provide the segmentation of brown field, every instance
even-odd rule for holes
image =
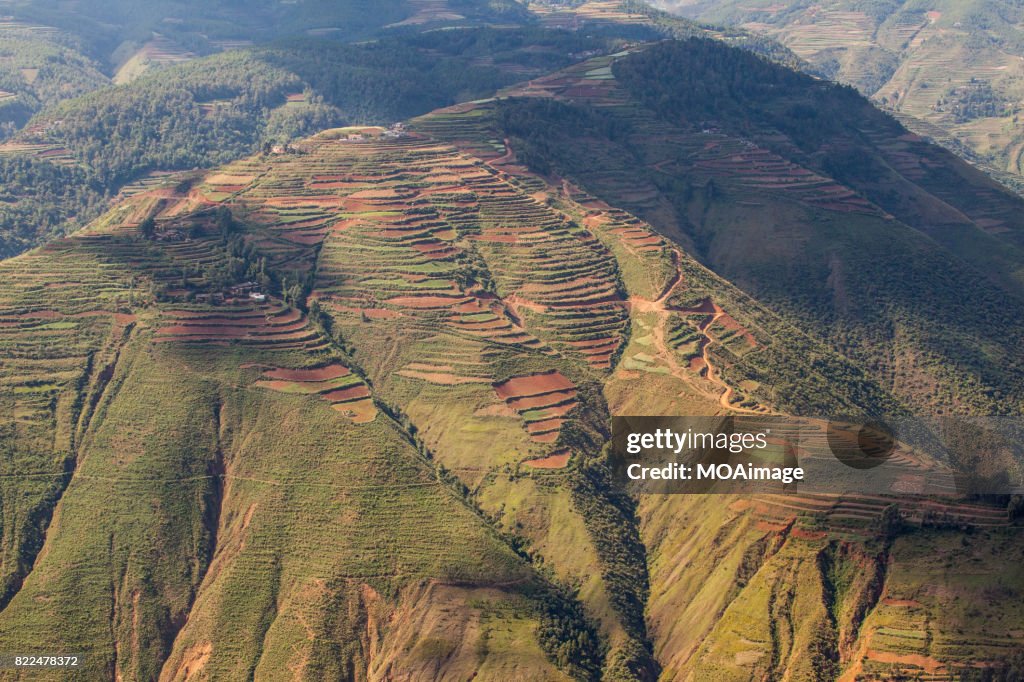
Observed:
[[[506,400],[566,391],[575,390],[574,384],[556,370],[546,373],[513,378],[495,385],[495,390],[499,397]]]

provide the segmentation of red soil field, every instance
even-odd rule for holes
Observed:
[[[494,385],[495,391],[503,399],[519,398],[575,389],[575,385],[556,370],[546,373],[520,377],[515,377],[503,382]]]
[[[542,395],[519,398],[514,398],[507,400],[507,404],[514,409],[521,411],[558,404],[564,401],[574,399],[577,393],[575,389],[564,391],[550,392]]]
[[[882,599],[882,603],[887,606],[910,607],[920,607],[921,603],[914,600],[904,599],[893,599],[887,597]]]
[[[402,307],[428,309],[433,308],[447,308],[460,301],[461,297],[457,298],[453,297],[429,296],[408,296],[392,298],[385,302]]]
[[[724,312],[723,310],[709,298],[705,298],[698,306],[679,310],[678,312],[689,314],[693,313],[712,314]]]
[[[322,398],[333,403],[340,403],[370,397],[369,387],[362,383],[361,385],[336,390],[325,393],[321,395]]]
[[[184,337],[195,336],[231,338],[240,338],[246,336],[252,328],[225,325],[201,326],[183,326],[179,325],[163,328],[159,330],[159,334],[170,337]]]
[[[565,420],[560,418],[554,418],[541,421],[527,423],[526,428],[531,435],[545,434],[549,432],[555,432],[559,431]]]
[[[291,234],[287,233],[280,236],[290,242],[306,246],[318,244],[323,241],[326,236],[326,231],[307,234]]]
[[[360,313],[370,319],[393,319],[403,316],[397,311],[388,309],[372,308],[359,309]]]
[[[727,314],[724,313],[719,316],[717,321],[728,330],[740,333],[751,347],[757,347],[757,343],[752,334],[736,320]]]
[[[42,310],[38,311],[28,312],[7,316],[17,319],[54,319],[63,316],[59,312],[51,310]]]
[[[621,339],[615,338],[604,338],[585,341],[571,341],[566,344],[579,350],[584,353],[592,353],[603,352],[614,349],[621,343]]]
[[[337,208],[343,205],[343,199],[339,197],[327,195],[329,196],[290,197],[273,197],[262,200],[262,203],[267,206],[292,208],[305,206],[323,208]]]
[[[893,652],[883,652],[869,649],[865,657],[870,660],[888,664],[905,665],[923,669],[925,673],[932,675],[937,674],[945,670],[945,666],[934,658],[923,656],[919,654],[900,654]]]
[[[393,189],[366,189],[351,194],[349,198],[362,199],[393,200],[401,198],[404,195]]]

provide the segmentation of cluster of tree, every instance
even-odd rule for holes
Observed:
[[[40,119],[48,138],[66,146],[92,177],[105,186],[116,187],[152,169],[178,169],[206,166],[238,157],[252,149],[258,143],[270,110],[284,104],[287,94],[302,91],[304,85],[297,77],[281,69],[273,68],[249,52],[226,54],[168,69],[140,79],[127,86],[106,88],[60,105]]]
[[[90,179],[82,169],[29,158],[0,156],[0,257],[9,257],[45,240],[64,233],[97,216],[105,198],[102,187]]]
[[[595,137],[613,144],[624,140],[632,128],[629,121],[587,105],[571,104],[544,98],[509,98],[500,101],[494,113],[494,122],[503,135],[513,139],[518,159],[533,171],[545,175],[553,172],[575,176],[594,160],[582,155],[573,140]]]
[[[634,502],[626,492],[613,484],[610,472],[603,459],[594,458],[583,463],[572,474],[570,479],[573,505],[586,522],[588,533],[598,552],[603,577],[608,587],[609,598],[629,637],[616,660],[608,660],[605,679],[656,679],[659,668],[650,649],[644,613],[650,590],[646,551],[640,539]]]
[[[546,586],[536,599],[541,609],[537,638],[543,650],[561,670],[568,672],[574,680],[601,680],[601,648],[597,630],[586,616],[578,600],[564,589],[553,586]]]
[[[498,89],[524,79],[523,68],[539,74],[568,65],[574,53],[607,47],[611,41],[582,37],[574,34],[536,29],[496,29],[484,28],[421,33],[353,45],[305,40],[288,42],[258,51],[261,59],[300,78],[327,103],[337,107],[351,120],[361,123],[382,123],[404,119],[461,101],[487,96]]]
[[[988,81],[972,79],[970,83],[964,86],[950,88],[936,103],[933,108],[939,112],[949,112],[953,117],[956,123],[966,123],[979,118],[996,117],[1009,115],[1012,111],[1009,101],[994,90]]]

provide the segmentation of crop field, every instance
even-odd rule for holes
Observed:
[[[554,4],[531,3],[530,9],[539,16],[541,24],[547,28],[562,29],[577,29],[587,23],[613,22],[623,24],[643,24],[644,16],[623,10],[622,3],[615,0],[588,0],[573,7],[563,9]]]
[[[317,395],[321,399],[331,404],[332,408],[344,414],[357,423],[372,421],[376,417],[377,411],[368,386],[359,376],[340,363],[336,363],[313,369],[288,369],[276,368],[263,372],[262,377],[254,386],[284,393]]]
[[[22,22],[17,20],[12,17],[5,16],[0,18],[0,33],[13,35],[24,34],[28,34],[34,37],[50,39],[58,37],[61,34],[59,30],[51,26],[39,25]]]
[[[505,381],[495,384],[495,392],[509,407],[520,415],[525,423],[525,428],[533,440],[540,442],[552,442],[556,441],[564,421],[563,417],[577,407],[576,397],[577,393],[575,385],[557,371],[547,373],[513,377]],[[552,454],[556,459],[547,461],[557,461],[560,455]]]
[[[415,11],[412,15],[400,21],[389,25],[389,27],[417,26],[444,21],[457,21],[465,18],[464,16],[452,11],[447,0],[409,0],[409,7]]]
[[[862,12],[846,11],[821,6],[817,6],[807,12],[808,16],[806,21],[779,28],[767,22],[749,22],[742,26],[753,31],[765,33],[777,39],[805,59],[812,59],[825,50],[840,49],[849,50],[870,47],[875,29],[873,20]]]
[[[168,325],[157,328],[155,342],[174,342],[192,344],[223,344],[232,342],[266,348],[319,350],[323,345],[323,340],[309,327],[307,319],[297,311],[278,304],[264,305],[263,304],[220,306],[213,311],[206,307],[193,310],[170,310],[163,315]]]

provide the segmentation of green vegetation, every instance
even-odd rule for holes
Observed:
[[[0,51],[0,88],[6,95],[0,99],[0,142],[27,123],[33,113],[44,107],[53,105],[64,99],[80,95],[104,85],[108,80],[100,71],[98,64],[63,43],[70,42],[68,37],[43,34],[26,27],[8,25],[0,29],[4,39]]]
[[[473,29],[420,34],[355,45],[308,39],[216,55],[140,77],[128,85],[106,87],[41,112],[11,151],[15,168],[28,166],[61,177],[66,188],[58,199],[45,183],[30,191],[13,176],[5,189],[18,203],[0,215],[0,235],[8,235],[4,252],[8,256],[59,232],[69,231],[94,216],[102,193],[111,193],[151,172],[208,167],[347,122],[389,123],[463,100],[486,96],[502,86],[567,64],[574,53],[611,47],[614,39],[596,39],[536,29]],[[66,168],[56,168],[32,158],[60,152]],[[475,65],[486,56],[489,65]]]
[[[0,257],[10,257],[46,240],[62,234],[95,218],[104,199],[100,184],[88,178],[88,174],[79,168],[36,159],[0,156]]]

